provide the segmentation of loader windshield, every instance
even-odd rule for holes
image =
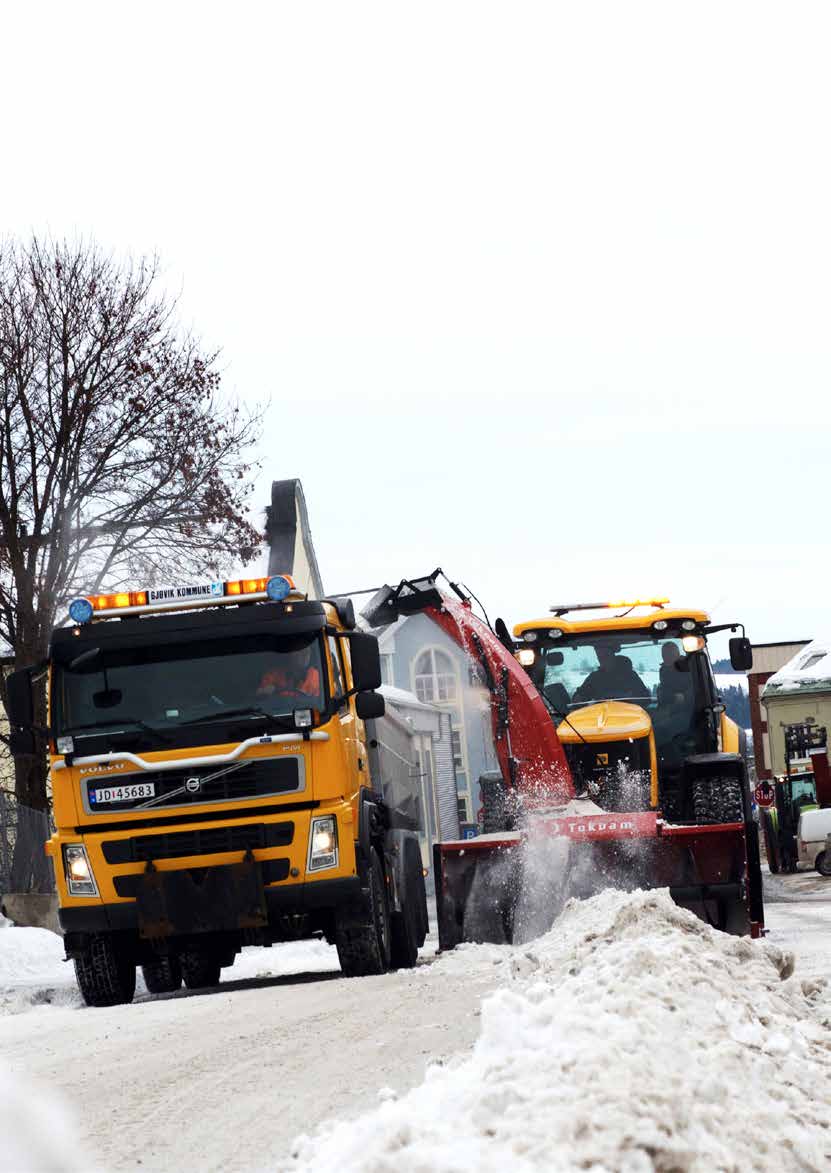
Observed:
[[[107,736],[131,731],[162,743],[172,740],[185,745],[198,729],[207,731],[198,740],[210,739],[209,728],[230,721],[260,723],[266,718],[272,725],[292,727],[294,709],[322,710],[325,704],[320,639],[314,635],[276,636],[264,634],[235,639],[134,647],[90,647],[66,663],[54,666],[52,690],[53,724],[56,736],[69,735],[76,739]]]
[[[555,715],[566,716],[582,707],[605,700],[616,700],[636,704],[645,709],[651,717],[658,747],[694,734],[696,707],[692,657],[684,653],[680,636],[660,637],[656,634],[633,631],[588,633],[541,642],[530,675]]]

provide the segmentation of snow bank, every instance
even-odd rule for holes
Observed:
[[[660,1170],[824,1170],[831,1155],[831,1033],[828,1026],[831,1007],[825,985],[792,977],[794,958],[769,943],[720,935],[673,902],[666,891],[625,893],[609,890],[585,902],[571,901],[551,931],[528,948],[481,946],[483,963],[505,966],[506,986],[483,1001],[481,1036],[470,1056],[445,1067],[431,1067],[424,1083],[398,1100],[390,1099],[357,1120],[331,1124],[315,1136],[296,1141],[291,1168],[325,1173],[330,1170],[418,1173],[449,1171],[611,1170],[632,1173]],[[435,963],[434,970],[475,960],[479,947],[470,946]]]
[[[76,985],[73,965],[64,961],[63,939],[48,930],[15,926],[4,917],[0,917],[0,1015],[20,1012],[36,1006],[52,1004],[66,1006],[81,1005],[82,1001]]]
[[[61,1101],[38,1085],[23,1080],[0,1068],[0,1102],[3,1106],[2,1143],[0,1147],[0,1173],[68,1173],[93,1168],[80,1145],[76,1122]]]
[[[3,1117],[0,1145],[0,1173],[67,1173],[92,1167],[79,1148],[77,1127],[62,1103],[40,1087],[23,1080],[5,1068],[0,1068],[0,1101]]]

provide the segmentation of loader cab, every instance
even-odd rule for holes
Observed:
[[[671,610],[657,603],[620,605],[612,615],[606,607],[598,617],[572,617],[570,611],[589,609],[582,606],[555,609],[555,617],[521,624],[513,630],[518,640],[518,656],[556,721],[578,788],[583,787],[606,809],[622,810],[668,808],[672,814],[685,761],[697,755],[739,750],[739,730],[724,716],[707,649],[710,618],[704,612]]]

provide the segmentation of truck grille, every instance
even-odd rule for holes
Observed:
[[[295,823],[287,821],[273,824],[251,824],[216,827],[204,827],[166,834],[155,834],[104,841],[101,848],[108,864],[120,864],[153,860],[188,857],[287,846],[293,841]]]
[[[91,814],[143,810],[153,811],[168,808],[273,796],[303,790],[305,760],[299,755],[286,755],[282,757],[247,759],[229,764],[220,762],[216,766],[160,771],[137,771],[121,776],[111,775],[87,778],[83,782],[87,809]],[[132,783],[152,784],[156,788],[154,797],[124,801],[96,799],[94,792]]]

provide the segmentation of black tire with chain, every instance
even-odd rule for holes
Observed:
[[[153,961],[142,966],[142,972],[146,986],[149,992],[154,994],[172,992],[178,990],[182,984],[182,968],[178,958],[170,955],[156,957]]]
[[[103,1007],[129,1003],[134,997],[136,981],[136,967],[132,960],[111,936],[100,935],[92,938],[85,952],[74,959],[77,981],[85,1002],[88,1006]]]
[[[419,947],[423,943],[427,927],[424,923],[426,908],[426,899],[421,854],[417,843],[414,839],[404,844],[405,858],[401,911],[391,914],[391,968],[413,968],[417,961]]]
[[[383,974],[389,968],[391,957],[391,929],[389,907],[383,869],[377,851],[372,848],[364,907],[358,910],[344,910],[339,913],[336,926],[335,941],[342,970],[346,977],[366,976]]]
[[[744,822],[744,809],[741,781],[733,775],[716,775],[697,778],[692,782],[692,797],[694,824],[701,825]]]
[[[182,977],[187,988],[192,990],[212,987],[219,984],[221,968],[219,956],[213,951],[206,948],[195,948],[182,953],[180,959]]]

